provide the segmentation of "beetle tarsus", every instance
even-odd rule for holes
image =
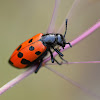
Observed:
[[[70,47],[72,47],[71,43],[69,42],[65,44],[69,44]]]

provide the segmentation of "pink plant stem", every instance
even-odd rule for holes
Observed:
[[[89,64],[96,63],[100,63],[100,61],[84,61],[82,62],[64,62],[61,64],[80,64],[78,63],[84,64],[88,63]],[[46,63],[46,65],[56,65],[56,63]]]
[[[77,38],[70,42],[72,46],[73,46],[78,43],[85,38],[92,34],[96,29],[100,28],[100,21],[98,22],[86,31],[81,35],[77,37]],[[64,49],[61,49],[61,52],[71,47],[68,46],[70,45],[66,45]],[[44,62],[44,63],[48,62],[51,58],[52,57],[49,57],[45,59]],[[55,52],[54,51],[53,56],[56,56],[58,54]]]
[[[54,9],[51,20],[50,24],[48,28],[47,33],[53,33],[55,27],[55,23],[57,16],[58,9],[60,2],[60,0],[55,0],[55,5]]]
[[[0,88],[0,96],[2,94],[10,88],[12,87],[19,82],[34,72],[36,68],[36,66],[29,68],[27,71],[23,72],[23,73],[12,80],[10,81],[6,84]]]
[[[86,88],[84,88],[84,87],[80,85],[76,82],[64,75],[51,68],[47,66],[44,67],[46,68],[53,72],[60,77],[73,85],[79,88],[86,93],[91,95],[92,96],[97,100],[100,100],[100,96],[97,95]]]
[[[72,5],[70,10],[67,15],[65,19],[67,18],[68,19],[70,19],[73,13],[74,13],[75,7],[79,4],[80,0],[74,0],[73,4]],[[62,29],[63,31],[65,27],[64,28],[65,24],[65,20],[64,21],[59,29],[57,33],[61,33]]]
[[[85,61],[83,62],[68,62],[68,64],[77,64],[82,63],[80,64],[84,63],[82,64],[87,63],[89,64],[94,63],[100,63],[100,61]]]

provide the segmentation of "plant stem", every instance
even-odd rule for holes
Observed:
[[[70,19],[74,11],[74,9],[78,4],[80,1],[81,0],[74,0],[74,2],[71,7],[70,11],[68,13],[65,19],[67,18],[68,19]],[[65,20],[64,21],[59,29],[57,33],[62,33],[62,29],[63,31],[65,27]]]
[[[55,24],[57,16],[58,9],[60,2],[60,0],[55,0],[55,5],[54,9],[51,20],[50,24],[48,28],[47,33],[53,33],[55,26]]]
[[[86,63],[90,64],[95,63],[100,63],[100,61],[83,61],[79,62],[66,62],[68,63],[64,62],[61,64],[81,64],[79,63],[84,64],[88,64]],[[46,65],[56,65],[58,63],[46,63]]]
[[[34,72],[36,68],[36,66],[30,68],[29,69],[18,76],[12,80],[10,81],[0,88],[0,96],[2,94],[12,87],[25,78]]]
[[[97,100],[100,100],[100,96],[97,95],[86,88],[84,88],[84,87],[80,85],[76,82],[66,76],[65,76],[62,74],[51,68],[47,66],[44,67],[46,68],[54,73],[68,82],[75,86],[79,88],[86,93],[91,95],[92,96]]]

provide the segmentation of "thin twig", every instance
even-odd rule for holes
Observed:
[[[18,76],[12,80],[10,81],[0,88],[0,96],[2,94],[10,88],[17,84],[18,83],[31,74],[35,71],[36,67],[36,66],[30,68],[29,69]]]
[[[66,76],[65,76],[62,74],[47,66],[44,67],[46,68],[53,72],[57,75],[65,80],[75,86],[79,88],[86,93],[87,93],[94,97],[98,100],[100,100],[100,96],[97,95],[86,88],[84,88],[84,87],[80,85],[76,82]]]
[[[86,63],[91,64],[96,63],[100,63],[100,61],[83,61],[79,62],[64,62],[61,64],[81,64],[79,63],[84,64],[88,64]],[[56,65],[58,63],[46,63],[46,65]]]
[[[55,4],[54,11],[53,12],[51,21],[47,31],[47,33],[53,33],[55,26],[55,24],[57,16],[58,9],[60,2],[60,0],[55,0]]]
[[[80,0],[75,0],[71,7],[71,8],[67,15],[65,19],[68,18],[66,19],[70,19],[70,18],[72,15],[74,11],[74,9],[78,4]],[[65,21],[64,21],[59,29],[57,33],[62,33],[62,29],[63,31],[65,27],[64,28],[65,24]]]

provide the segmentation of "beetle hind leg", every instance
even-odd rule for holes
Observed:
[[[37,73],[39,69],[40,69],[42,65],[43,59],[41,59],[40,62],[39,66],[36,68],[35,73]]]
[[[50,49],[49,47],[48,51],[50,52],[51,58],[51,62],[54,63],[54,58],[51,50]]]

